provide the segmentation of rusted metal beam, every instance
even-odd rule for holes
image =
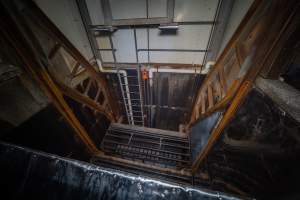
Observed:
[[[201,113],[204,114],[206,109],[206,98],[204,97],[206,97],[204,93],[202,93],[200,102],[201,104]]]
[[[203,162],[217,140],[220,136],[227,125],[233,117],[246,96],[253,86],[255,80],[258,75],[265,65],[269,58],[273,56],[274,52],[276,52],[275,48],[283,48],[277,45],[281,38],[286,37],[286,31],[291,24],[294,19],[297,12],[299,17],[300,3],[296,0],[287,2],[281,1],[271,1],[273,2],[263,1],[260,7],[253,15],[252,23],[247,24],[241,35],[248,38],[240,38],[242,42],[243,40],[248,46],[249,51],[244,51],[249,54],[244,56],[244,58],[250,58],[252,67],[248,71],[230,105],[224,114],[221,120],[213,130],[204,149],[200,152],[192,166],[192,173],[195,174],[199,167]],[[270,24],[276,16],[277,21],[270,25]],[[251,35],[254,29],[255,35]],[[251,41],[247,44],[247,39]],[[255,23],[255,27],[251,25]],[[262,16],[264,17],[257,17]]]
[[[212,87],[209,83],[207,90],[208,102],[208,109],[212,108],[214,105],[214,103],[213,98],[214,100],[213,94]]]
[[[192,123],[188,124],[188,127],[190,127],[197,123],[203,119],[209,116],[213,113],[217,111],[223,110],[227,107],[229,103],[232,99],[239,88],[240,84],[242,80],[243,79],[237,79],[239,80],[235,80],[228,92],[225,98],[224,98],[216,103],[213,107],[209,109],[203,114],[193,121]]]
[[[27,9],[30,13],[30,17],[43,29],[59,42],[71,56],[85,68],[92,78],[98,82],[103,88],[103,93],[106,99],[108,99],[109,105],[113,113],[114,117],[116,121],[119,116],[119,109],[118,105],[112,97],[110,93],[108,85],[103,74],[99,72],[96,71],[96,70],[82,55],[74,46],[55,25],[48,18],[40,9],[34,2],[29,1],[27,2],[26,3]]]
[[[1,36],[5,38],[11,46],[15,49],[16,53],[20,58],[26,71],[36,80],[41,88],[51,100],[57,109],[70,125],[73,129],[76,134],[86,146],[89,152],[94,154],[100,152],[89,137],[85,130],[70,108],[65,101],[62,94],[45,69],[45,63],[41,62],[39,58],[43,57],[41,55],[37,55],[38,52],[25,35],[23,28],[25,28],[16,21],[15,21],[17,13],[13,12],[15,16],[11,16],[11,5],[2,4],[4,2],[1,2],[1,11],[0,23],[1,27],[0,32]]]
[[[222,66],[219,70],[219,74],[218,72],[220,80],[220,81],[222,92],[225,96],[226,95],[227,89],[227,83],[225,75],[224,69]]]
[[[84,105],[92,109],[93,110],[95,110],[102,114],[110,120],[110,121],[115,122],[113,115],[106,111],[105,108],[96,103],[95,101],[84,95],[74,89],[71,88],[62,83],[59,83],[58,85],[61,90],[63,94]]]
[[[80,63],[78,62],[77,61],[73,68],[70,75],[71,78],[74,78],[76,75],[80,66]]]
[[[261,5],[263,1],[256,0],[251,6],[247,13],[240,24],[235,32],[216,62],[216,63],[213,68],[208,74],[203,82],[201,87],[198,92],[194,101],[194,102],[191,113],[191,117],[189,122],[187,126],[187,129],[189,129],[191,124],[192,124],[197,120],[196,115],[197,101],[198,103],[200,98],[201,100],[204,91],[207,87],[209,83],[217,77],[219,76],[221,86],[222,90],[222,97],[225,98],[227,92],[225,87],[226,85],[226,80],[224,74],[224,70],[223,66],[224,62],[227,58],[228,54],[230,53],[231,49],[235,48],[236,45],[240,36],[241,32],[245,27],[245,26],[250,20],[257,8]]]

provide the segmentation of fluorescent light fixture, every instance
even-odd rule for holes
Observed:
[[[92,25],[91,30],[95,31],[106,32],[113,32],[117,30],[117,28],[112,26],[93,26]]]
[[[170,23],[166,24],[160,24],[158,28],[161,30],[177,30],[179,26],[178,25],[177,23]]]

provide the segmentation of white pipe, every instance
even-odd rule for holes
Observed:
[[[180,69],[162,68],[150,67],[149,72],[150,87],[153,83],[153,73],[163,73],[163,72],[167,73],[171,73],[188,74],[207,74],[209,71],[212,65],[214,65],[215,62],[209,61],[211,62],[207,62],[204,68],[199,70],[197,68],[191,69]]]
[[[125,70],[107,69],[104,69],[102,66],[102,64],[100,60],[96,59],[96,61],[99,67],[99,70],[104,73],[119,73],[123,75],[125,83],[125,87],[126,95],[128,102],[129,112],[131,116],[130,116],[132,124],[134,125],[133,114],[131,102],[130,91],[128,86],[128,82],[127,73]],[[120,82],[120,87],[124,87],[121,85],[122,83]],[[125,107],[127,106],[125,105],[124,105]]]

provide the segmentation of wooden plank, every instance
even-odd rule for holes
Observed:
[[[200,107],[199,109],[199,104],[197,104],[196,107],[195,114],[195,118],[198,119],[199,117]]]
[[[218,72],[219,76],[222,90],[222,96],[224,97],[226,95],[227,89],[227,85],[225,77],[224,69],[222,66],[219,70],[219,74]]]
[[[207,94],[208,96],[208,104],[209,106],[208,107],[209,109],[213,107],[214,106],[213,97],[213,93],[211,85],[209,83],[208,87],[207,91],[208,90]]]
[[[240,69],[237,62],[235,62],[232,66],[227,77],[227,89],[229,89],[232,85],[235,80],[239,78],[242,78],[237,76],[241,75],[240,73],[239,75]]]
[[[76,75],[78,70],[80,66],[80,63],[78,62],[76,62],[75,65],[72,70],[70,76],[72,78]]]
[[[99,86],[98,87],[97,92],[95,97],[94,100],[96,102],[97,102],[100,94],[102,92]]]
[[[203,93],[203,88],[206,87],[207,83],[214,79],[214,77],[218,75],[219,73],[219,69],[223,67],[222,64],[227,55],[233,47],[234,49],[241,34],[241,32],[246,26],[255,12],[264,1],[256,0],[251,6],[247,13],[238,27],[232,37],[227,44],[225,48],[221,54],[216,62],[216,63],[213,68],[206,77],[202,84],[201,88],[200,88],[196,97],[196,100],[200,98],[202,91]],[[189,123],[188,127],[195,122],[194,118],[195,114],[195,108],[196,102],[194,102],[192,116]],[[226,93],[226,89],[225,91],[223,86],[222,89],[222,96],[225,97]]]
[[[228,91],[227,95],[219,101],[215,103],[213,107],[209,109],[197,119],[192,123],[188,125],[193,125],[199,121],[207,117],[213,113],[215,112],[223,109],[226,108],[226,107],[232,99],[236,93],[242,81],[241,79],[237,79],[239,80],[235,80],[231,87]]]
[[[86,89],[85,87],[84,95],[86,95],[87,96],[91,86],[92,82],[93,82],[91,78],[90,78],[88,82]]]
[[[57,40],[72,57],[84,67],[93,79],[97,81],[101,85],[105,98],[109,100],[109,105],[111,108],[116,119],[118,118],[119,114],[119,107],[116,101],[115,101],[110,93],[108,85],[103,74],[102,73],[98,73],[94,67],[90,64],[88,60],[84,58],[84,57],[79,51],[65,36],[56,26],[52,21],[48,19],[48,18],[43,12],[34,2],[29,1],[25,3],[28,7],[31,15],[28,17],[34,16],[35,23],[40,26],[40,28],[44,29],[49,35]]]
[[[206,94],[202,93],[201,98],[201,113],[204,114],[206,109],[204,108],[206,107],[205,104],[206,102],[205,95]]]
[[[64,84],[62,83],[58,83],[59,87],[63,93],[65,95],[82,104],[83,105],[88,107],[92,109],[93,110],[95,110],[100,113],[107,117],[110,121],[115,122],[114,117],[113,118],[112,114],[108,113],[104,107],[99,105],[98,103],[86,96],[77,91],[77,90],[70,88]]]
[[[219,80],[216,78],[216,80],[214,82],[214,86],[216,93],[216,95],[218,98],[217,97],[218,101],[222,98],[222,94],[221,87]]]

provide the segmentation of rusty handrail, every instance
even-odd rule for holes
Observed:
[[[212,69],[206,77],[201,86],[194,101],[191,114],[190,120],[187,126],[187,129],[190,129],[191,126],[201,119],[208,116],[214,112],[224,108],[230,103],[230,101],[235,94],[239,85],[241,82],[241,77],[238,77],[238,74],[234,75],[237,77],[233,77],[234,81],[228,86],[226,86],[226,79],[225,75],[220,72],[224,72],[224,61],[229,60],[232,56],[236,56],[235,60],[241,69],[241,65],[237,50],[232,53],[232,49],[236,49],[236,46],[242,30],[243,30],[248,22],[249,22],[255,11],[262,2],[257,0],[251,5],[251,6],[247,13],[234,33],[232,37],[227,44],[225,48],[217,60],[215,64]],[[200,104],[204,94],[208,93],[206,91],[208,87],[213,81],[217,81],[218,77],[220,84],[220,88],[223,92],[222,97],[218,99],[216,103],[214,103],[213,107],[208,109],[202,114],[199,110]]]

